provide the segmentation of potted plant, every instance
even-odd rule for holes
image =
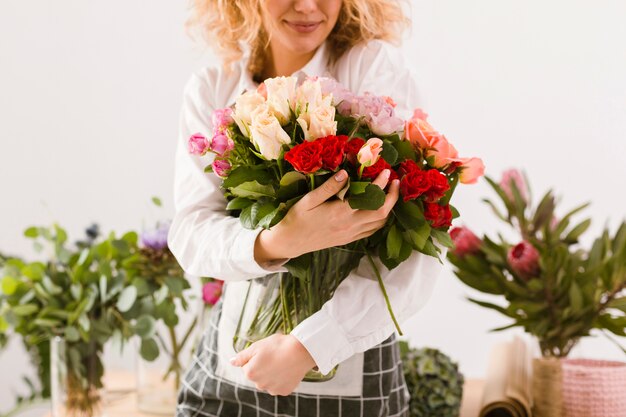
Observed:
[[[128,291],[129,284],[124,270],[119,267],[124,259],[129,256],[130,248],[137,245],[137,234],[129,233],[119,238],[113,233],[103,239],[97,240],[98,232],[97,227],[88,229],[87,239],[72,246],[68,244],[66,231],[56,223],[51,227],[30,227],[24,232],[25,236],[34,240],[37,251],[48,250],[45,261],[26,262],[17,258],[7,258],[2,267],[2,290],[5,296],[1,316],[16,333],[21,335],[28,346],[40,348],[41,358],[45,358],[46,347],[50,350],[51,366],[40,366],[40,373],[50,372],[52,384],[53,415],[84,416],[100,416],[102,409],[101,387],[104,369],[102,358],[104,344],[115,335],[125,340],[137,331],[126,312],[134,302]]]
[[[563,411],[558,407],[552,407],[557,401],[553,396],[543,405],[541,396],[554,381],[539,385],[543,379],[553,375],[560,381],[562,367],[569,363],[563,360],[583,337],[589,336],[592,330],[597,329],[623,350],[615,338],[626,336],[626,227],[625,221],[613,235],[606,228],[589,249],[581,247],[578,240],[592,222],[589,218],[572,225],[572,218],[590,203],[586,203],[559,217],[555,216],[556,202],[552,190],[547,191],[536,206],[531,203],[531,192],[524,174],[516,170],[508,170],[498,184],[487,175],[485,178],[501,200],[503,209],[487,198],[483,200],[497,217],[518,235],[518,241],[509,242],[499,232],[497,240],[486,235],[480,238],[467,227],[455,227],[450,231],[455,247],[446,255],[455,268],[454,272],[461,281],[478,291],[502,297],[503,304],[468,298],[471,302],[499,312],[512,320],[509,325],[492,330],[498,331],[518,326],[537,338],[543,360],[535,359],[535,403],[539,415],[549,415],[549,409],[554,408],[557,414]]]

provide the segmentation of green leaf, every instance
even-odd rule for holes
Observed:
[[[576,242],[581,234],[585,232],[587,230],[591,223],[591,219],[587,219],[582,222],[569,231],[565,238],[564,239],[565,242]]]
[[[133,286],[127,286],[122,292],[117,302],[117,309],[121,312],[126,312],[131,309],[134,304],[136,300],[137,294],[137,288]]]
[[[349,191],[351,195],[355,195],[364,193],[366,189],[371,183],[372,182],[360,181],[351,181],[349,185]]]
[[[577,312],[581,310],[583,306],[583,297],[580,289],[576,282],[573,282],[570,287],[569,292],[569,297],[571,305],[573,310]]]
[[[408,160],[406,159],[416,160],[417,155],[412,145],[409,141],[403,140],[396,142],[393,144],[398,154],[398,160],[401,161]]]
[[[33,325],[40,327],[49,328],[53,328],[61,325],[61,323],[59,320],[42,318],[38,318],[33,321]]]
[[[153,337],[156,331],[156,322],[154,318],[148,315],[141,315],[137,320],[133,329],[135,333],[143,339],[147,339]]]
[[[159,305],[165,300],[167,296],[169,291],[167,286],[163,285],[154,293],[155,305]]]
[[[152,337],[148,339],[142,339],[141,343],[140,352],[143,359],[150,362],[155,360],[159,355],[159,348],[156,342]]]
[[[9,296],[14,294],[17,288],[19,283],[17,279],[10,276],[5,276],[2,280],[2,286],[1,284],[2,291],[5,295]]]
[[[236,196],[243,197],[248,197],[257,199],[263,197],[275,197],[275,192],[274,188],[270,185],[262,185],[256,181],[249,181],[230,189],[231,193]]]
[[[31,280],[38,281],[42,279],[45,273],[45,265],[40,262],[35,262],[30,264],[29,264],[22,268],[21,273],[25,276]]]
[[[399,154],[395,147],[394,147],[392,142],[388,140],[383,140],[383,147],[380,156],[391,166],[395,165],[398,159]]]
[[[433,229],[432,232],[433,237],[436,238],[441,245],[446,247],[451,248],[453,247],[453,243],[449,233],[441,230]]]
[[[426,223],[423,213],[419,206],[415,203],[410,201],[406,203],[400,200],[394,205],[393,212],[401,225],[407,230],[416,230],[422,227],[423,224]]]
[[[65,337],[67,341],[72,342],[76,342],[81,339],[80,338],[80,334],[78,330],[73,326],[69,326],[65,328]]]
[[[306,176],[303,174],[299,172],[295,171],[291,171],[283,175],[283,176],[280,181],[280,186],[287,186],[293,183],[295,183],[299,181],[306,181]]]
[[[132,285],[137,288],[137,297],[142,297],[150,293],[151,291],[150,287],[148,283],[145,279],[140,277],[133,278]]]
[[[517,315],[508,311],[507,309],[498,305],[492,303],[481,301],[475,299],[469,298],[467,298],[468,300],[469,301],[483,307],[494,310],[508,317],[512,318],[517,319]]]
[[[237,197],[230,201],[229,201],[226,207],[226,210],[240,210],[245,208],[248,207],[254,203],[254,201],[246,198],[241,197]]]
[[[607,307],[612,308],[614,308],[622,311],[626,313],[626,296],[623,297],[614,299],[610,302],[608,303]]]
[[[18,316],[27,316],[36,312],[40,309],[39,308],[38,306],[34,304],[22,304],[24,305],[19,305],[14,307],[11,309],[14,314]]]
[[[231,171],[226,179],[224,179],[222,186],[224,188],[232,188],[237,187],[247,182],[255,182],[259,184],[266,185],[270,183],[272,179],[272,175],[267,171],[263,169],[257,169],[253,167],[245,166],[239,166]]]
[[[348,201],[351,208],[365,210],[376,210],[384,205],[386,194],[378,185],[373,184],[369,184],[363,193],[349,196]]]
[[[46,275],[47,276],[44,276],[42,280],[42,284],[46,291],[52,295],[57,295],[62,293],[63,292],[62,288],[58,286],[52,281],[50,277]]]
[[[416,229],[411,229],[407,230],[403,233],[406,239],[412,246],[414,250],[422,251],[431,232],[431,228],[430,223],[424,222]]]
[[[37,238],[39,235],[39,228],[37,227],[28,227],[24,232],[24,236],[30,238]]]
[[[401,233],[398,229],[394,223],[391,227],[387,235],[386,244],[388,257],[393,258],[398,258],[400,255],[400,251],[402,246],[403,238]]]
[[[439,256],[440,250],[439,248],[434,245],[431,239],[428,239],[425,244],[424,248],[420,251],[425,254],[433,257],[439,260],[439,261],[442,265],[443,263]]]
[[[161,199],[155,196],[152,197],[152,201],[156,206],[160,207],[162,206],[162,202]]]
[[[184,288],[184,279],[176,277],[172,277],[168,276],[169,277],[165,277],[164,281],[168,288],[170,293],[174,296],[178,296],[176,297],[182,296],[182,292]]]
[[[244,228],[249,229],[254,229],[255,219],[255,211],[253,214],[253,208],[259,204],[255,203],[247,207],[242,210],[239,217],[241,223]]]

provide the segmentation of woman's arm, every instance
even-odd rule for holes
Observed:
[[[194,74],[185,86],[179,126],[179,134],[176,148],[174,182],[174,197],[175,213],[168,235],[168,246],[185,272],[192,275],[216,277],[226,281],[246,280],[266,275],[279,270],[285,270],[281,266],[287,259],[259,264],[254,257],[254,249],[257,236],[263,229],[259,228],[254,230],[245,229],[238,218],[230,216],[225,209],[226,201],[220,189],[220,179],[213,174],[204,172],[204,167],[212,162],[213,155],[198,156],[188,153],[187,141],[192,134],[199,132],[207,136],[212,133],[211,116],[216,100],[210,71],[201,76]]]

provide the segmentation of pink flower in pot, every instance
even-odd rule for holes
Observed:
[[[521,277],[526,280],[537,275],[539,272],[539,251],[527,241],[524,240],[511,248],[510,249],[507,255],[507,260],[512,269]]]
[[[469,228],[462,226],[451,228],[449,233],[454,245],[453,253],[457,256],[462,257],[468,254],[478,253],[482,240],[475,235]]]

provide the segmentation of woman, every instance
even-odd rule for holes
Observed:
[[[394,98],[399,115],[406,118],[417,104],[415,84],[400,55],[384,41],[397,39],[407,20],[396,0],[196,0],[192,22],[200,28],[219,52],[225,62],[199,70],[186,85],[176,159],[175,196],[176,213],[168,237],[169,246],[186,272],[200,276],[216,276],[226,281],[224,297],[217,307],[181,387],[177,415],[236,416],[286,415],[293,416],[408,416],[408,391],[404,381],[394,327],[377,283],[364,260],[343,282],[322,309],[298,325],[289,335],[277,334],[257,342],[235,356],[231,341],[248,280],[286,269],[281,266],[291,258],[315,250],[344,244],[370,235],[383,226],[398,197],[398,181],[388,184],[389,170],[384,170],[374,182],[387,191],[385,205],[378,212],[353,210],[346,204],[330,198],[346,184],[346,172],[342,171],[294,205],[282,221],[270,230],[247,230],[225,211],[225,201],[219,189],[219,179],[202,172],[212,156],[197,157],[188,153],[186,141],[194,132],[211,132],[211,111],[230,106],[245,89],[255,89],[263,79],[278,76],[331,76],[358,95],[366,91]],[[437,259],[416,253],[391,272],[378,263],[398,319],[407,319],[423,306],[441,269]],[[327,382],[301,382],[306,372],[316,366],[324,375],[340,363],[336,376]]]

